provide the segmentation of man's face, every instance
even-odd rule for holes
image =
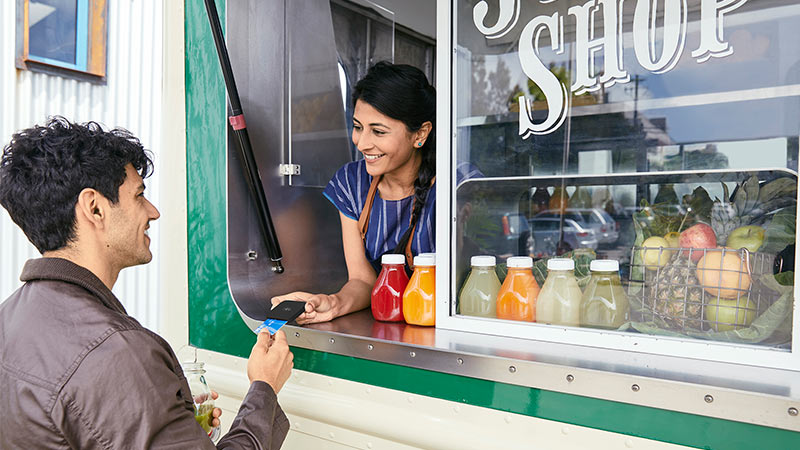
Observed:
[[[149,248],[150,239],[147,233],[150,221],[158,219],[160,214],[153,204],[145,198],[144,193],[145,186],[141,177],[130,163],[126,167],[126,177],[124,182],[119,188],[119,197],[118,202],[110,207],[108,225],[108,230],[106,236],[106,246],[110,253],[110,257],[120,269],[150,262],[152,258],[152,254]]]

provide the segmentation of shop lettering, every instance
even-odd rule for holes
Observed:
[[[622,30],[624,0],[590,0],[580,5],[574,5],[567,10],[567,15],[576,25],[574,52],[574,71],[572,84],[568,87],[553,74],[539,57],[543,34],[549,35],[550,49],[561,55],[566,47],[564,40],[564,17],[558,13],[537,16],[524,26],[519,41],[519,58],[523,72],[543,91],[548,108],[548,115],[544,121],[537,123],[533,122],[531,101],[525,96],[519,96],[519,133],[524,140],[531,136],[548,134],[559,128],[566,118],[570,92],[578,95],[630,81],[630,77],[623,64],[622,46],[623,32],[630,31],[636,60],[643,68],[655,74],[665,73],[674,68],[684,51],[687,28],[688,0],[635,0],[632,30]],[[747,0],[692,0],[700,3],[699,46],[690,53],[697,63],[731,55],[734,49],[724,39],[724,17],[743,5]],[[487,27],[484,22],[489,12],[488,3],[482,0],[473,7],[473,21],[478,30],[489,39],[496,39],[505,35],[517,24],[520,11],[520,0],[498,0],[498,21]],[[656,21],[660,15],[663,22],[660,37],[660,50],[656,49]],[[595,56],[600,51],[603,55],[602,71],[595,70]],[[603,36],[593,36],[597,19],[603,22]],[[555,0],[538,0],[543,4],[551,3]]]

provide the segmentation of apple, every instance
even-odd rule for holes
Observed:
[[[673,248],[677,248],[680,246],[679,241],[680,237],[680,233],[675,231],[667,233],[664,237],[664,239],[669,243],[669,247]]]
[[[696,274],[699,282],[707,293],[714,297],[731,298],[746,294],[751,284],[751,278],[748,272],[747,262],[743,260],[741,256],[737,250],[727,248],[723,249],[707,250],[697,264]]]
[[[756,317],[757,311],[756,304],[746,296],[743,296],[738,299],[726,299],[722,298],[713,300],[706,306],[704,315],[710,326],[714,331],[727,331],[746,327],[750,325]]]
[[[643,263],[647,269],[654,270],[667,264],[672,254],[671,250],[665,250],[670,246],[666,239],[658,236],[651,236],[642,243],[641,258]]]
[[[680,235],[679,246],[685,249],[713,249],[717,246],[716,236],[712,228],[708,225],[704,223],[699,223],[684,230]],[[694,251],[690,252],[685,250],[681,253],[684,255],[690,254],[691,260],[696,263],[703,257],[703,251]]]
[[[752,225],[748,226],[742,226],[735,229],[731,232],[726,242],[726,246],[737,249],[744,248],[751,252],[757,251],[763,243],[765,234],[764,228],[756,225]]]

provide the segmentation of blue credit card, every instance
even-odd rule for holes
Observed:
[[[266,319],[263,323],[258,326],[254,331],[257,335],[258,334],[265,329],[269,331],[269,333],[273,335],[285,325],[287,321],[275,319]]]

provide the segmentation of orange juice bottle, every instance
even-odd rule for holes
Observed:
[[[415,256],[413,260],[415,268],[403,295],[403,317],[408,324],[427,326],[431,326],[435,325],[435,254],[426,253]]]
[[[536,302],[540,289],[532,273],[533,260],[529,257],[509,257],[507,261],[508,273],[498,293],[497,302],[497,315],[499,319],[523,321],[535,321]]]

